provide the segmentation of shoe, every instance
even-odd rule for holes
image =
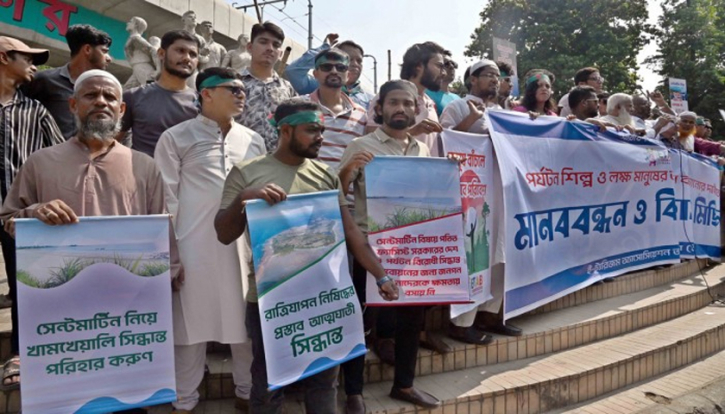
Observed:
[[[375,352],[383,363],[394,366],[395,364],[395,341],[390,338],[378,338],[375,343]]]
[[[477,329],[485,332],[498,334],[506,336],[521,336],[523,331],[519,328],[509,324],[504,324],[503,320],[500,315],[487,312],[479,312],[477,315],[476,320],[474,325]]]
[[[419,343],[420,347],[433,351],[440,354],[445,354],[451,352],[451,347],[446,343],[438,336],[429,331],[425,331],[425,339],[421,339]]]
[[[249,401],[248,399],[244,399],[240,397],[236,397],[235,406],[236,409],[240,411],[244,414],[248,414],[249,412]]]
[[[346,414],[366,414],[366,407],[364,401],[363,396],[358,394],[359,395],[351,395],[347,396],[346,407],[346,411],[345,409]]]
[[[487,345],[493,341],[493,337],[482,332],[472,326],[465,328],[456,326],[450,323],[449,330],[449,337],[465,343],[477,345]]]
[[[390,393],[391,398],[408,402],[426,408],[435,408],[441,406],[441,400],[430,394],[412,387],[410,392],[404,392],[397,388],[393,388]]]

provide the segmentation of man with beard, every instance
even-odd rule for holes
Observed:
[[[178,412],[191,412],[199,401],[198,388],[203,378],[207,343],[211,341],[230,345],[237,407],[246,412],[252,383],[250,371],[252,352],[246,331],[240,321],[245,311],[243,276],[248,270],[242,266],[240,242],[226,246],[218,243],[213,227],[214,217],[218,209],[225,179],[234,166],[244,161],[266,153],[264,142],[260,135],[235,122],[232,118],[241,113],[244,106],[244,88],[240,74],[230,68],[213,67],[203,70],[197,75],[197,87],[202,112],[196,117],[170,128],[161,135],[155,151],[155,160],[167,185],[166,202],[173,219],[179,247],[180,257],[185,269],[184,287],[173,294],[172,307],[173,311],[177,401],[172,404]]]
[[[425,157],[431,156],[427,145],[414,138],[409,131],[415,123],[416,107],[421,95],[420,88],[411,82],[403,80],[385,82],[381,87],[374,109],[376,123],[382,126],[371,133],[352,141],[343,154],[339,173],[343,188],[347,191],[352,183],[355,202],[355,222],[364,234],[368,233],[365,177],[364,168],[375,156],[382,155]],[[424,306],[383,307],[388,313],[384,319],[387,323],[385,337],[394,338],[394,380],[390,397],[429,408],[440,406],[440,401],[432,395],[413,387],[419,343],[419,334],[423,327],[425,310]],[[379,317],[378,334],[382,328]]]
[[[448,52],[439,45],[431,41],[412,45],[404,54],[400,77],[413,83],[418,88],[416,118],[416,125],[409,130],[410,134],[429,148],[432,156],[440,156],[438,133],[442,131],[436,110],[435,102],[426,94],[424,90],[439,91],[446,73],[444,57]],[[366,133],[373,133],[380,125],[375,122],[377,101],[376,97],[371,102],[368,108],[368,124],[366,128]]]
[[[623,127],[632,133],[635,133],[634,121],[631,115],[633,108],[632,96],[624,93],[617,93],[612,95],[608,98],[607,109],[607,115],[599,117],[599,120],[614,125]]]
[[[697,115],[696,113],[690,111],[686,111],[681,113],[674,124],[662,129],[658,137],[662,140],[665,145],[669,147],[697,153],[708,156],[712,156],[725,157],[725,146],[717,142],[711,141],[701,138],[695,136]]]
[[[20,171],[5,200],[0,216],[5,222],[5,230],[10,234],[14,233],[14,218],[35,218],[49,225],[57,225],[77,223],[80,216],[104,216],[161,214],[165,212],[164,201],[164,185],[161,175],[150,157],[120,145],[114,138],[120,128],[120,118],[124,110],[121,84],[115,77],[107,72],[93,69],[85,72],[79,76],[74,85],[74,94],[68,102],[77,124],[78,133],[64,143],[40,150],[31,155]],[[179,268],[172,265],[172,277],[179,277]]]
[[[124,94],[124,101],[126,108],[122,121],[122,129],[117,139],[132,148],[153,157],[157,141],[163,132],[171,127],[196,116],[199,111],[195,103],[196,95],[194,89],[187,86],[186,81],[197,68],[198,60],[199,42],[196,37],[183,30],[174,30],[164,34],[161,41],[161,46],[157,53],[162,64],[160,76],[156,82],[128,90]],[[129,129],[132,135],[129,140],[124,138]]]
[[[28,96],[41,102],[51,114],[63,133],[64,138],[68,139],[76,134],[76,126],[67,101],[73,94],[73,83],[81,74],[88,70],[95,69],[105,70],[112,60],[109,54],[109,49],[112,43],[110,36],[106,33],[86,24],[78,24],[69,27],[65,36],[70,52],[70,59],[69,63],[58,68],[46,70],[39,72],[28,86],[27,91]]]
[[[440,89],[437,91],[433,91],[426,89],[425,93],[435,102],[437,115],[440,117],[447,106],[453,101],[461,99],[457,94],[450,91],[450,85],[455,79],[456,71],[458,67],[457,63],[448,57],[446,56],[444,66],[445,64],[446,74],[441,83]]]
[[[284,201],[288,195],[332,190],[339,190],[339,200],[347,247],[356,260],[378,280],[379,292],[385,300],[394,300],[398,299],[398,290],[394,282],[385,272],[360,230],[356,227],[341,189],[340,180],[334,170],[315,160],[321,148],[325,127],[322,120],[322,113],[318,104],[297,98],[282,102],[275,110],[273,121],[279,131],[279,143],[274,153],[252,159],[233,168],[225,182],[220,209],[214,223],[219,241],[227,245],[238,239],[247,227],[245,204],[247,200],[262,199],[271,204]],[[253,357],[251,370],[253,382],[250,401],[251,412],[255,414],[281,413],[285,388],[269,391],[266,370],[266,363],[254,271],[249,272],[249,289],[247,295],[246,327],[252,341]],[[336,366],[304,379],[306,411],[312,413],[329,414],[337,412],[336,385],[339,370]],[[251,250],[249,238],[244,237],[246,248]],[[253,269],[250,255],[248,268]]]
[[[496,64],[499,69],[501,78],[499,83],[498,100],[498,104],[504,109],[509,110],[518,105],[511,95],[516,75],[512,66],[504,61],[497,61]],[[468,74],[464,77],[468,78]]]
[[[498,103],[498,93],[500,85],[500,71],[496,63],[490,60],[484,59],[473,64],[465,73],[470,73],[466,83],[471,86],[465,98],[450,103],[441,116],[441,126],[445,129],[451,129],[459,131],[477,133],[481,134],[486,132],[483,115],[486,108],[501,109]]]
[[[268,116],[275,111],[278,104],[297,95],[290,83],[276,74],[273,67],[282,54],[282,44],[285,38],[284,33],[280,27],[270,22],[256,23],[251,29],[251,40],[246,46],[251,56],[251,65],[242,72],[242,79],[245,85],[246,103],[243,113],[237,118],[238,122],[260,134],[264,138],[267,150],[272,151],[277,147],[277,130],[268,123]]]
[[[349,60],[349,68],[347,76],[347,80],[343,80],[345,84],[342,89],[354,102],[367,109],[373,95],[363,90],[361,86],[360,78],[363,67],[363,63],[364,51],[362,47],[350,39],[337,44],[338,34],[331,33],[326,36],[325,40],[321,46],[317,48],[310,49],[299,58],[288,65],[285,70],[285,74],[296,91],[300,94],[308,94],[313,92],[319,85],[315,77],[309,74],[309,71],[314,68],[315,57],[320,53],[333,47],[341,50],[348,54]]]
[[[349,69],[349,56],[340,49],[333,48],[320,52],[315,58],[315,69],[313,73],[320,87],[305,98],[320,104],[324,117],[325,137],[320,150],[318,160],[337,170],[342,154],[349,143],[354,139],[363,135],[366,122],[366,111],[342,91]]]
[[[49,56],[49,51],[42,49],[33,49],[16,39],[2,36],[0,40],[0,101],[2,108],[2,127],[0,131],[0,158],[2,165],[0,172],[0,195],[5,199],[18,171],[34,151],[63,142],[63,136],[51,115],[41,103],[25,96],[19,88],[22,85],[32,81],[37,70],[36,66],[45,63]],[[3,297],[4,307],[11,306],[12,329],[11,340],[11,351],[13,356],[4,364],[3,375],[3,388],[18,388],[20,379],[18,331],[16,292],[16,268],[14,239],[5,232],[0,230],[0,238],[8,281],[9,291],[7,297]]]

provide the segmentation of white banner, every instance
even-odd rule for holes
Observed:
[[[276,389],[330,368],[366,353],[361,310],[349,271],[347,251],[337,190],[288,196],[286,201],[271,206],[261,199],[247,202],[246,210],[252,247],[269,387]]]
[[[462,207],[465,240],[464,244],[469,277],[469,293],[473,304],[451,305],[451,319],[475,308],[484,302],[491,299],[491,267],[493,263],[493,219],[497,213],[495,209],[496,204],[491,199],[496,196],[494,192],[494,169],[493,146],[490,138],[486,135],[472,134],[448,130],[444,130],[441,135],[445,155],[454,155],[465,160],[459,165],[460,177],[460,194]]]
[[[365,174],[369,230],[368,240],[389,276],[395,280],[402,292],[397,302],[386,302],[379,296],[374,277],[368,274],[366,304],[374,306],[412,304],[420,305],[431,304],[470,303],[469,282],[464,246],[463,221],[460,192],[460,179],[457,163],[443,158],[376,156],[365,168]]]
[[[682,258],[708,258],[719,261],[721,256],[720,237],[720,172],[715,162],[706,157],[677,150],[670,150],[672,162],[673,180],[675,184],[672,189],[663,190],[660,198],[664,204],[660,214],[655,219],[670,225],[674,222],[680,243]]]
[[[679,262],[680,252],[677,226],[665,220],[658,220],[670,205],[664,197],[676,184],[672,173],[670,153],[660,142],[613,132],[598,133],[597,127],[587,123],[567,121],[557,117],[541,117],[533,121],[526,115],[500,111],[486,111],[502,177],[505,211],[505,317],[510,318],[519,315],[607,277],[660,264]]]
[[[27,413],[92,413],[109,412],[176,401],[172,323],[168,215],[152,216],[100,217],[82,218],[77,225],[50,226],[33,219],[16,220],[18,301],[22,389],[22,412]]]

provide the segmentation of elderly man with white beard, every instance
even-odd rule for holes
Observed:
[[[606,124],[623,127],[632,133],[635,133],[635,123],[631,114],[634,109],[632,96],[624,93],[617,93],[610,96],[607,103],[607,115],[597,118]]]

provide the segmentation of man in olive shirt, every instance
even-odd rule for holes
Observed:
[[[398,296],[397,286],[386,274],[365,238],[354,223],[340,186],[340,181],[334,170],[316,160],[323,140],[324,126],[321,109],[317,103],[298,99],[291,99],[281,103],[275,111],[274,118],[279,138],[278,146],[274,153],[252,159],[234,167],[226,179],[220,209],[214,223],[219,241],[228,244],[239,238],[247,227],[244,205],[247,200],[262,198],[271,205],[284,201],[287,195],[332,190],[338,190],[347,247],[359,263],[378,279],[379,292],[385,300],[395,300]],[[267,413],[282,413],[283,389],[268,391],[265,355],[254,272],[250,272],[249,289],[247,296],[246,326],[253,348],[252,376],[253,382],[250,400],[251,411],[256,414]],[[305,402],[307,411],[323,414],[336,412],[336,381],[339,370],[337,366],[304,379],[306,390]],[[249,237],[245,236],[246,251],[251,251]],[[253,269],[251,254],[247,259]]]
[[[345,150],[340,163],[340,176],[343,188],[348,190],[352,182],[355,201],[355,221],[362,231],[367,233],[367,202],[364,167],[377,155],[415,156],[430,157],[430,151],[426,144],[414,138],[410,133],[411,127],[415,124],[418,89],[412,82],[404,80],[386,82],[381,88],[374,106],[375,123],[382,125],[373,132],[352,141]],[[395,371],[391,397],[428,408],[438,407],[442,403],[436,397],[413,387],[419,342],[419,335],[424,323],[425,306],[399,306],[383,308],[378,319],[378,338],[394,339],[394,365]],[[353,264],[353,277],[366,277],[359,269],[359,264],[356,260]]]

